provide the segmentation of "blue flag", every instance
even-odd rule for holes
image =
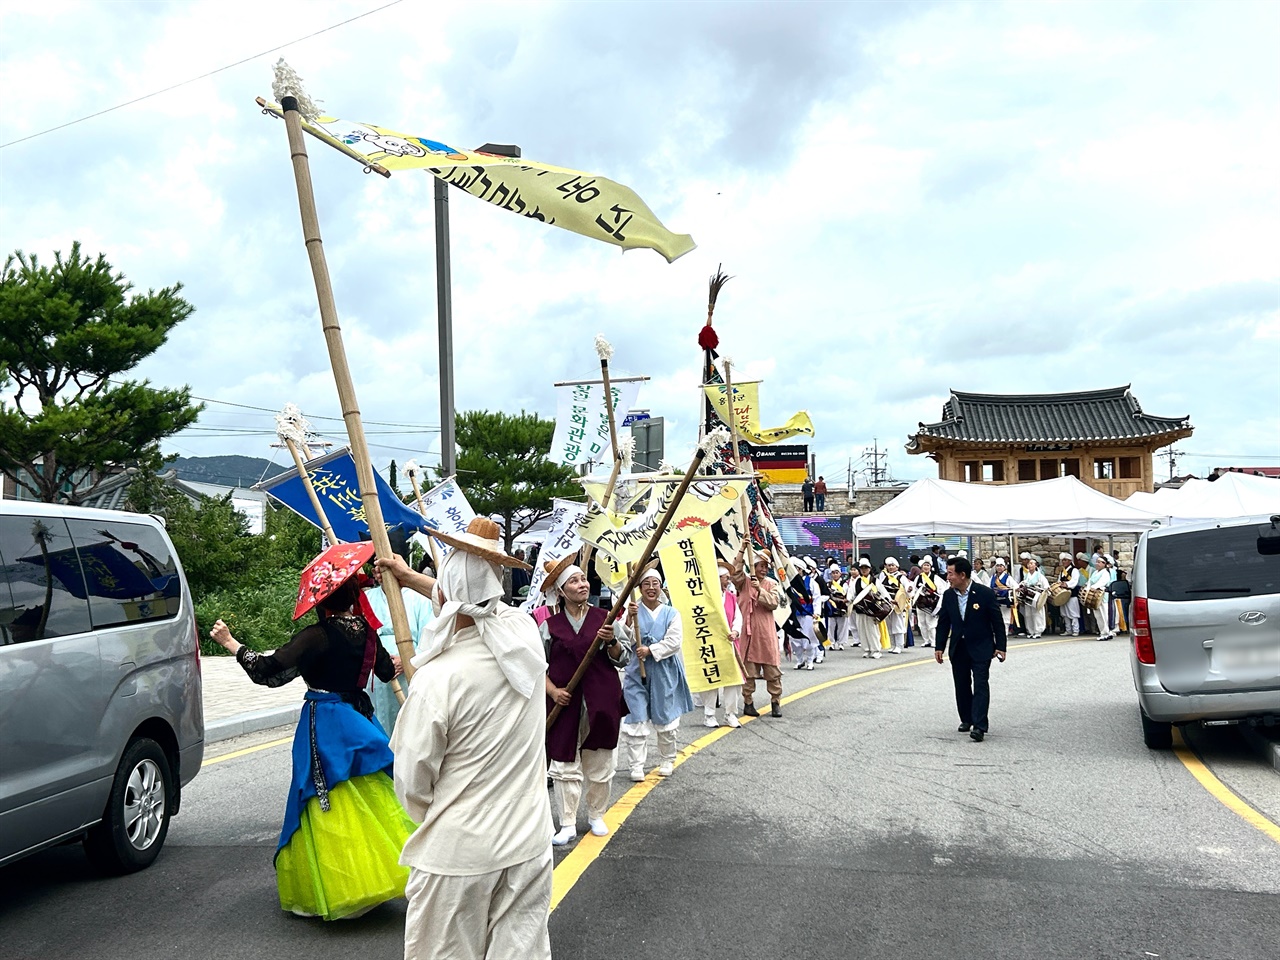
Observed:
[[[305,465],[313,487],[335,535],[343,542],[354,542],[368,538],[369,529],[359,489],[355,464],[346,448],[310,461]],[[295,470],[257,484],[254,488],[262,490],[283,505],[318,527],[323,528],[313,508],[304,483]],[[375,472],[375,482],[384,522],[388,530],[399,527],[406,533],[429,530],[428,524],[418,512],[403,504],[383,478]]]
[[[20,562],[46,567],[49,571],[75,598],[82,599],[91,596],[122,600],[127,600],[163,592],[168,578],[151,579],[111,543],[102,542],[50,552],[47,556],[35,555],[19,558]]]

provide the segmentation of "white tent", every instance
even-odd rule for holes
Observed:
[[[1072,476],[1042,481],[995,486],[930,479],[918,480],[886,505],[854,519],[855,537],[863,539],[914,535],[985,534],[1100,535],[1138,533],[1168,522],[1168,512],[1155,513],[1122,502],[1095,490]]]
[[[1173,522],[1261,515],[1280,514],[1280,480],[1248,474],[1229,472],[1223,474],[1214,481],[1190,480],[1178,489],[1164,488],[1154,494],[1135,494],[1126,499],[1125,503],[1150,511],[1171,514]]]

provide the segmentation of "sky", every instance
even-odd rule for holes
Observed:
[[[554,381],[596,376],[595,334],[614,344],[613,372],[650,376],[638,404],[666,418],[667,458],[687,460],[697,432],[698,331],[705,318],[708,277],[721,265],[734,278],[720,295],[715,325],[738,378],[759,378],[765,426],[809,410],[819,473],[839,483],[876,443],[897,480],[937,475],[933,461],[902,449],[919,422],[936,422],[950,390],[1041,394],[1129,385],[1148,414],[1192,417],[1177,471],[1202,474],[1221,464],[1280,465],[1280,59],[1280,5],[1272,3],[503,3],[353,2],[3,3],[0,12],[0,232],[0,251],[101,253],[141,291],[180,282],[196,311],[134,375],[211,400],[197,425],[165,442],[165,452],[188,456],[236,453],[276,459],[272,413],[291,401],[331,440],[346,442],[302,237],[283,123],[260,113],[253,98],[270,95],[272,62],[283,55],[328,113],[457,144],[518,143],[529,158],[607,176],[633,188],[671,231],[692,234],[698,248],[671,264],[650,250],[627,251],[513,215],[452,190],[451,212],[456,408],[555,413]],[[414,170],[383,179],[309,140],[324,246],[374,462],[438,462],[439,401],[431,176]],[[144,100],[48,133],[41,132],[144,96]]]

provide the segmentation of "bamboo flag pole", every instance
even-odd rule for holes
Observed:
[[[296,405],[289,403],[284,408],[281,413],[276,415],[277,436],[289,449],[297,467],[299,474],[325,536],[331,546],[342,542],[335,534],[317,494],[298,447],[299,442],[305,442],[305,433],[309,425],[302,417],[300,410]],[[404,691],[397,678],[393,677],[389,684],[399,703],[404,703],[405,699]]]
[[[353,382],[347,361],[330,278],[324,253],[300,114],[299,98],[306,98],[295,78],[291,78],[278,68],[276,85],[272,88],[282,107],[297,190],[303,233],[315,285],[322,326],[351,447],[365,517],[378,557],[386,560],[393,555],[375,484],[373,471]],[[411,680],[414,672],[412,661],[415,652],[409,630],[407,615],[397,581],[390,571],[384,570],[381,579],[405,676]]]
[[[426,511],[417,477],[418,467],[416,460],[409,460],[404,464],[404,469],[413,485],[417,510],[422,516],[426,517]],[[427,539],[432,558],[434,568],[438,576],[441,566],[441,559],[435,539],[428,535]]]
[[[621,613],[655,551],[659,541],[666,530],[709,450],[714,446],[723,444],[726,438],[724,429],[716,429],[703,438],[682,480],[633,569],[624,587],[619,593],[602,627],[611,626]],[[601,638],[597,634],[565,688],[571,694],[576,688],[602,644]],[[548,716],[546,726],[549,730],[562,711],[561,705],[556,704]]]
[[[609,363],[613,353],[612,345],[599,333],[595,338],[595,348],[600,360],[604,399],[610,436],[613,466],[604,492],[602,506],[606,511],[610,509],[610,504],[623,464],[623,457],[617,433],[616,418],[612,399]],[[589,544],[583,544],[582,565],[584,569],[590,561],[593,547]]]
[[[732,445],[734,468],[739,475],[743,473],[739,450],[736,409],[734,399],[731,368],[733,362],[727,355],[722,358],[729,409],[728,419]],[[744,531],[748,563],[753,567],[755,562],[749,522],[750,507],[745,488],[738,501],[738,508]]]

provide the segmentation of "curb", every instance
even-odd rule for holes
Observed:
[[[230,739],[239,736],[279,726],[296,724],[301,711],[302,701],[298,703],[270,709],[243,713],[207,724],[205,728],[205,740],[206,744]]]
[[[1275,771],[1280,772],[1280,742],[1275,741],[1259,732],[1254,726],[1242,724],[1240,728],[1245,740],[1264,761],[1270,763]]]

